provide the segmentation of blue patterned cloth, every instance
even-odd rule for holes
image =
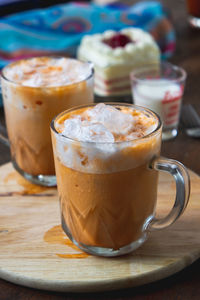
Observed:
[[[92,3],[81,3],[71,2],[66,4],[58,5],[43,9],[32,10],[11,15],[0,19],[0,69],[10,62],[23,58],[42,55],[54,54],[75,56],[76,50],[83,36],[87,34],[101,33],[109,29],[119,30],[125,27],[131,27],[133,26],[141,28],[151,33],[160,47],[163,57],[169,57],[173,52],[175,48],[175,34],[171,23],[165,11],[160,3],[156,1],[141,1],[132,6],[121,5],[117,4],[104,6],[98,6]]]
[[[112,5],[104,7],[93,4],[83,4],[72,2],[63,5],[59,5],[47,8],[18,13],[4,18],[0,18],[0,68],[12,60],[47,52],[57,52],[68,53],[71,55],[75,55],[76,48],[79,44],[82,37],[86,34],[100,33],[108,29],[112,29],[119,30],[125,27],[134,26],[141,28],[149,32],[154,36],[162,50],[163,55],[167,56],[171,55],[174,49],[175,41],[175,35],[172,27],[161,4],[156,1],[144,1],[129,7],[123,6]]]

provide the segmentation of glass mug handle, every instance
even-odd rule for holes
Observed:
[[[175,160],[159,157],[160,158],[155,158],[151,163],[150,168],[160,171],[163,171],[171,174],[173,177],[175,181],[176,185],[176,195],[174,205],[168,215],[161,219],[153,218],[150,222],[148,226],[148,230],[153,230],[162,229],[167,227],[174,223],[180,216],[184,211],[187,205],[189,199],[190,191],[190,180],[189,175],[185,167],[179,162]]]

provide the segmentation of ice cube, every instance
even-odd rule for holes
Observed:
[[[79,116],[65,120],[64,125],[64,129],[62,133],[65,136],[73,139],[80,140],[81,136],[81,117]]]
[[[81,140],[84,141],[90,141],[100,143],[108,142],[109,143],[113,143],[114,141],[114,137],[112,133],[103,125],[99,123],[91,123],[87,121],[88,122],[83,122],[82,127],[82,136]]]
[[[36,73],[31,76],[27,77],[27,80],[25,76],[21,79],[24,79],[22,84],[25,86],[36,87],[38,87],[42,85],[43,83],[43,79],[39,73]]]
[[[114,138],[112,133],[103,125],[99,123],[91,123],[90,121],[84,120],[82,121],[80,116],[75,117],[70,119],[67,119],[64,123],[64,129],[62,133],[64,135],[67,137],[75,139],[79,141],[86,142],[98,142],[100,143],[107,142],[111,143],[114,142]]]
[[[128,133],[133,126],[134,120],[132,115],[122,112],[116,108],[112,106],[106,105],[102,103],[99,103],[92,109],[87,112],[91,122],[103,124],[107,129],[113,133],[117,134],[121,134],[124,135]]]

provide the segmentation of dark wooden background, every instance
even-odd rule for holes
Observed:
[[[12,300],[16,299],[29,300],[55,300],[64,299],[68,300],[95,299],[100,299],[104,300],[115,299],[120,300],[122,299],[149,300],[200,300],[200,259],[189,267],[178,273],[168,278],[151,284],[140,287],[118,291],[94,294],[80,294],[58,293],[36,290],[20,286],[1,280],[0,281],[0,300]],[[177,49],[170,61],[184,68],[188,73],[183,103],[192,103],[200,114],[200,30],[190,28],[187,21],[186,5],[184,0],[163,0],[164,5],[170,10],[172,17],[177,37]],[[193,139],[186,136],[184,130],[180,129],[178,136],[174,140],[163,142],[162,149],[162,155],[168,157],[179,160],[189,168],[200,175],[200,139]],[[0,143],[0,164],[7,163],[10,159],[10,154],[8,148]],[[0,121],[4,123],[3,110],[1,107],[0,112]]]

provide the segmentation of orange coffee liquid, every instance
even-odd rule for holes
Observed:
[[[116,147],[114,151],[107,155],[100,154],[97,149],[93,150],[90,149],[96,145],[80,143],[67,144],[62,147],[63,151],[68,151],[71,146],[71,158],[70,163],[73,159],[73,165],[67,167],[67,161],[64,157],[66,152],[60,153],[61,145],[59,142],[59,137],[52,133],[55,162],[58,188],[61,205],[62,217],[62,223],[67,230],[79,244],[116,249],[120,248],[138,240],[141,236],[144,230],[144,225],[148,218],[153,216],[156,202],[158,176],[157,171],[150,169],[149,165],[152,158],[160,154],[161,133],[159,130],[158,133],[142,139],[137,139],[130,141],[123,145],[115,143]],[[63,125],[65,120],[73,116],[69,113],[61,117],[55,121],[55,126],[58,132],[63,130]],[[128,113],[135,115],[141,114],[139,124],[134,121],[134,131],[137,127],[141,135],[142,127],[142,118],[146,122],[144,113],[130,110]],[[74,112],[84,118],[84,114],[82,110]],[[116,134],[116,140],[122,140],[122,136]],[[153,122],[151,119],[149,125]]]

